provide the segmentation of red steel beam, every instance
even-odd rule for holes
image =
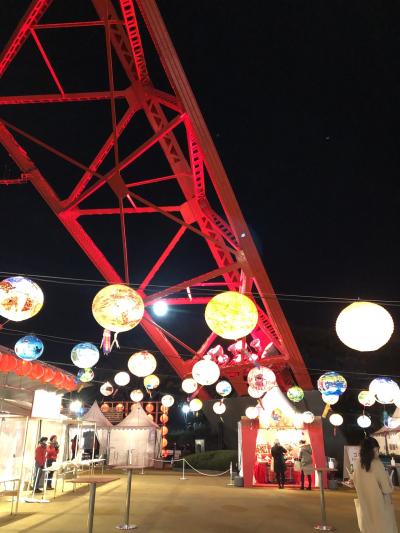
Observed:
[[[149,83],[149,76],[146,64],[137,20],[134,7],[132,0],[120,0],[120,4],[125,24],[125,28],[128,35],[132,55],[135,61],[137,75],[139,80],[144,83]]]
[[[64,95],[64,91],[59,80],[53,67],[40,41],[34,29],[31,29],[31,34],[48,69],[55,83],[61,94],[62,95]]]
[[[89,216],[112,215],[120,215],[120,208],[94,208],[92,209],[83,209],[75,210],[76,216]],[[152,214],[159,213],[159,210],[154,209],[149,207],[144,207],[126,208],[125,206],[124,210],[125,214]],[[180,212],[180,206],[159,206],[163,211],[170,212]]]
[[[5,96],[0,96],[0,105],[17,105],[36,104],[59,103],[78,102],[106,100],[111,99],[111,93],[107,91],[97,91],[95,92],[65,93],[63,94],[48,94]],[[115,98],[126,98],[126,91],[116,91],[114,94]]]

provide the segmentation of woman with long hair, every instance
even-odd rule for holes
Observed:
[[[398,533],[393,505],[391,499],[391,495],[393,488],[383,465],[379,458],[379,445],[376,439],[372,437],[367,437],[361,442],[360,457],[360,461],[355,466],[353,478],[358,497],[355,501],[359,528],[362,533]]]

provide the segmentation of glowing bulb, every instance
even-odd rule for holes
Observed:
[[[82,402],[79,400],[75,400],[71,402],[69,407],[70,411],[74,413],[78,413],[81,410],[82,406]]]
[[[163,300],[159,300],[153,304],[152,309],[155,315],[161,317],[165,316],[168,312],[169,307],[167,303]]]
[[[189,405],[185,404],[182,407],[182,411],[185,415],[189,413],[190,409]]]

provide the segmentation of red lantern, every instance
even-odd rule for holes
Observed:
[[[30,372],[32,367],[32,363],[29,361],[23,360],[19,360],[18,359],[16,368],[14,369],[14,373],[20,376],[26,376]]]
[[[166,448],[168,444],[168,442],[166,438],[162,438],[162,448]]]
[[[168,428],[166,426],[162,426],[161,431],[162,436],[166,436],[168,433]]]
[[[64,383],[64,374],[60,371],[56,371],[54,376],[51,382],[49,383],[53,386],[57,388],[62,388],[62,387]]]
[[[150,403],[148,403],[147,405],[146,403],[145,409],[147,413],[152,413],[154,410],[154,405]]]
[[[163,414],[168,414],[168,407],[167,407],[163,405],[161,405],[160,409]]]
[[[160,416],[160,420],[162,424],[166,424],[168,422],[169,418],[166,414],[163,414]]]
[[[53,369],[49,367],[45,367],[44,369],[44,373],[41,379],[42,382],[47,383],[51,382],[53,379],[55,375],[55,373]]]
[[[40,379],[42,378],[44,374],[44,370],[43,366],[39,363],[32,362],[32,366],[30,372],[29,371],[28,377],[32,379]]]
[[[1,370],[4,372],[10,372],[14,371],[17,366],[17,358],[9,354],[2,354],[1,365]]]
[[[124,405],[122,403],[118,403],[120,404],[117,404],[116,409],[115,407],[116,412],[120,413],[124,411]]]
[[[74,378],[69,376],[70,377],[66,377],[66,385],[63,387],[67,388],[65,389],[70,392],[76,389],[77,384],[76,386],[75,380]]]

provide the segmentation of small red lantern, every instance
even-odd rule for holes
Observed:
[[[162,438],[162,448],[166,448],[168,444],[168,442],[166,438]]]
[[[162,424],[166,424],[168,422],[169,418],[166,414],[163,414],[160,416],[160,420]]]
[[[110,407],[109,404],[105,403],[101,405],[100,410],[104,413],[108,413],[110,411]]]
[[[14,369],[14,373],[20,376],[26,376],[30,371],[32,367],[32,363],[30,361],[22,360],[18,360],[16,368]]]
[[[40,379],[42,378],[44,374],[44,370],[43,366],[39,363],[32,362],[32,366],[30,371],[28,375],[31,379]]]
[[[147,413],[152,413],[154,410],[154,405],[150,403],[148,403],[147,405],[146,403],[145,409]]]
[[[162,436],[166,436],[168,433],[168,428],[166,426],[162,426],[161,431]]]
[[[54,376],[50,383],[53,386],[57,388],[61,388],[64,383],[64,376],[62,372],[60,371],[56,371]]]
[[[4,372],[10,372],[14,371],[17,366],[17,358],[9,354],[2,354],[1,365],[1,370]]]
[[[168,407],[167,407],[163,405],[161,405],[160,410],[162,413],[167,414],[168,414]]]
[[[122,403],[118,403],[120,404],[117,404],[115,410],[117,411],[115,412],[122,413],[124,410],[124,405]]]
[[[41,381],[45,383],[50,383],[53,379],[55,375],[55,373],[53,369],[49,367],[45,367],[43,377],[42,375]]]

